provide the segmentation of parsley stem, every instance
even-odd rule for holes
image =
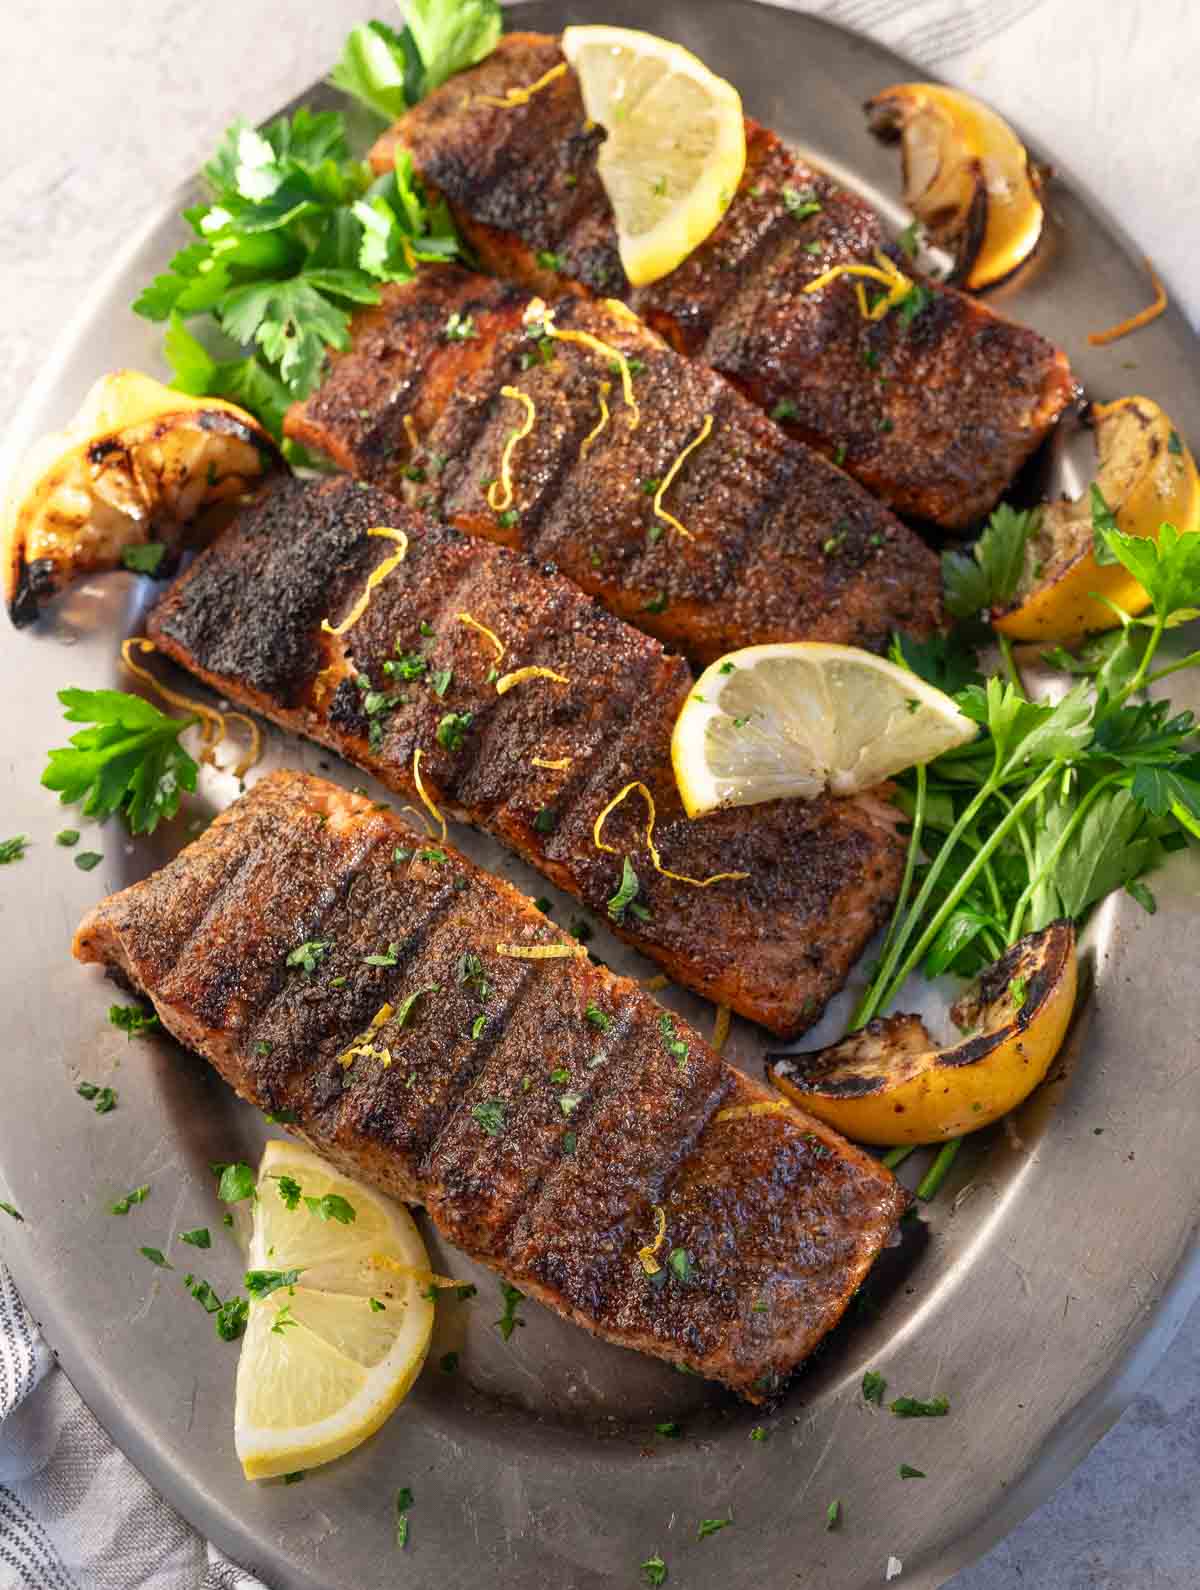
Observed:
[[[895,1169],[915,1151],[916,1144],[899,1145],[888,1150],[881,1158],[881,1162],[887,1169]]]
[[[1155,622],[1138,668],[1134,676],[1122,691],[1117,694],[1110,703],[1108,710],[1113,711],[1143,688],[1151,661],[1158,647],[1166,626],[1166,615],[1156,611]]]
[[[888,953],[907,904],[921,842],[927,806],[927,764],[918,764],[916,771],[916,791],[910,838],[901,887],[880,954],[880,964]],[[850,1023],[850,1030],[856,1030],[870,1018],[862,1013],[870,1001],[871,987],[869,983]]]
[[[914,945],[906,952],[894,948],[876,979],[870,1016],[889,1003],[932,945],[945,921],[955,909],[990,857],[1018,821],[1021,814],[1059,774],[1063,763],[1055,759],[1025,789],[1006,816],[993,829],[934,914]],[[994,773],[970,803],[928,871],[924,884],[913,907],[901,938],[907,940],[927,903],[951,848],[987,796],[994,792]]]
[[[1146,676],[1143,682],[1144,687],[1147,688],[1174,673],[1200,664],[1200,651],[1196,651]]]
[[[1005,670],[1015,690],[1023,697],[1029,699],[1014,656],[1012,640],[1004,633],[997,631],[996,636]]]
[[[945,1143],[939,1151],[932,1165],[917,1187],[916,1196],[919,1200],[927,1202],[932,1200],[940,1188],[951,1168],[962,1144],[962,1138],[954,1138]]]
[[[1029,880],[1014,908],[1009,922],[1007,942],[1011,947],[1021,935],[1023,919],[1037,890],[1053,873],[1060,856],[1078,828],[1090,807],[1100,794],[1121,780],[1122,774],[1118,772],[1105,775],[1081,799],[1043,863],[1035,870],[1031,862]]]

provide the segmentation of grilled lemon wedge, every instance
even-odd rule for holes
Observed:
[[[63,431],[41,438],[19,467],[0,507],[0,548],[5,596],[14,623],[29,623],[36,615],[39,602],[83,577],[122,566],[141,567],[129,554],[153,541],[173,550],[188,525],[215,504],[234,501],[269,471],[284,467],[277,444],[253,416],[225,400],[181,394],[136,371],[122,370],[102,377],[90,390],[77,414]]]
[[[814,798],[826,789],[845,795],[866,790],[907,767],[929,760],[975,737],[977,729],[950,698],[908,670],[858,648],[825,643],[795,642],[751,646],[718,660],[702,674],[679,714],[671,741],[675,777],[688,815],[694,817],[722,806],[748,805],[783,797]]]
[[[598,171],[615,214],[621,262],[633,286],[648,284],[672,272],[718,225],[742,179],[746,158],[743,112],[738,92],[683,47],[645,32],[608,26],[568,26],[562,37],[563,52],[579,78],[587,115],[608,134],[598,156]]]
[[[273,1276],[299,1270],[299,1276],[251,1302],[237,1373],[235,1408],[235,1447],[247,1478],[259,1479],[307,1469],[339,1457],[373,1435],[404,1398],[424,1363],[434,1322],[434,1305],[425,1295],[432,1281],[427,1252],[408,1211],[341,1175],[308,1150],[290,1141],[269,1141],[260,1164],[248,1268]],[[306,1201],[332,1197],[351,1206],[353,1219],[322,1218]],[[301,1188],[290,1209],[280,1191],[285,1176]]]
[[[882,1146],[939,1142],[983,1128],[1015,1108],[1043,1080],[1064,1039],[1075,1002],[1077,974],[1074,926],[1063,919],[1020,940],[984,973],[952,1009],[951,1018],[966,1035],[951,1047],[937,1048],[917,1015],[881,1017],[827,1049],[803,1054],[768,1057],[767,1077],[788,1099],[853,1140]]]
[[[880,138],[900,141],[906,202],[925,227],[930,240],[952,252],[955,262],[954,279],[975,290],[1009,276],[1035,248],[1042,230],[1043,210],[1036,180],[1023,145],[1003,118],[969,94],[939,84],[909,83],[887,88],[867,103],[870,129]]]
[[[1121,621],[1109,602],[1136,616],[1150,601],[1145,591],[1121,563],[1099,564],[1096,559],[1090,491],[1077,500],[1055,501],[1043,509],[1038,530],[1027,543],[1024,570],[1013,601],[990,615],[996,629],[1017,640],[1035,642],[1062,641],[1116,626]],[[1092,407],[1099,466],[1095,484],[1123,533],[1154,538],[1165,520],[1184,533],[1200,531],[1200,479],[1192,453],[1182,442],[1165,412],[1148,397],[1132,396]]]

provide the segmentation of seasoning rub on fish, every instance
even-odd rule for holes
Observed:
[[[942,619],[939,561],[918,537],[819,453],[791,439],[716,373],[675,353],[625,309],[559,290],[543,311],[524,290],[455,268],[433,267],[409,284],[383,288],[381,304],[355,313],[348,352],[333,355],[323,385],[288,414],[287,433],[359,477],[391,490],[468,531],[553,561],[572,581],[624,618],[705,663],[740,645],[806,638],[882,648],[893,629],[925,633]]]
[[[727,1065],[699,1036],[631,983],[589,962],[573,941],[515,891],[444,846],[441,860],[426,859],[424,837],[366,799],[299,773],[279,772],[262,781],[162,870],[98,905],[77,931],[75,956],[105,965],[151,1000],[164,1026],[256,1107],[280,1116],[329,1161],[400,1199],[421,1203],[448,1239],[557,1312],[604,1339],[670,1360],[761,1402],[836,1323],[902,1213],[907,1197],[880,1164]],[[566,949],[560,959],[519,959],[498,946]],[[288,961],[305,944],[312,971]]]
[[[626,301],[678,349],[713,366],[798,435],[830,454],[893,509],[948,527],[963,527],[988,511],[1073,396],[1074,384],[1065,356],[1038,334],[1013,323],[964,294],[922,279],[920,296],[871,321],[860,312],[854,278],[838,277],[810,294],[803,289],[836,266],[869,265],[888,239],[882,221],[863,200],[793,154],[774,133],[748,120],[746,172],[719,226],[675,271],[652,285],[632,290],[620,265],[611,208],[597,175],[595,155],[604,133],[587,123],[577,78],[569,69],[518,103],[499,105],[510,89],[529,87],[564,62],[556,37],[514,32],[481,64],[454,77],[406,114],[372,151],[377,169],[390,168],[397,143],[409,150],[426,185],[446,197],[461,231],[487,270],[550,294],[569,280]]]
[[[329,746],[418,804],[418,781],[440,812],[486,830],[584,903],[679,982],[785,1036],[812,1024],[892,907],[905,854],[883,803],[870,799],[786,800],[686,819],[670,765],[670,737],[680,702],[694,683],[686,663],[598,607],[563,578],[515,554],[421,519],[385,493],[342,477],[318,483],[286,481],[260,495],[170,588],[151,616],[149,633],[162,649],[234,701]],[[636,780],[653,799],[659,872],[647,845],[647,794],[632,788],[594,832],[607,806]],[[403,533],[407,550],[393,538],[368,533],[383,526]],[[367,591],[387,559],[391,570]]]

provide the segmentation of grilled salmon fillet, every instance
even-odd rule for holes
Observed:
[[[371,153],[376,169],[390,169],[398,144],[408,149],[426,185],[447,199],[460,230],[486,270],[550,293],[565,279],[626,301],[680,351],[707,362],[804,439],[840,460],[849,472],[895,510],[950,528],[964,527],[988,511],[1073,396],[1074,384],[1065,356],[1044,339],[954,290],[923,280],[920,313],[894,309],[875,323],[859,314],[853,280],[839,279],[810,295],[803,287],[836,265],[871,262],[873,249],[888,246],[882,221],[863,200],[793,154],[776,135],[748,119],[745,175],[720,225],[673,273],[651,285],[632,290],[621,267],[611,210],[594,161],[603,133],[586,122],[577,78],[569,70],[520,104],[502,109],[482,99],[531,85],[563,60],[556,37],[514,32],[479,66],[456,76],[406,114]]]
[[[102,902],[80,925],[73,950],[80,961],[104,964],[151,1000],[164,1026],[257,1108],[295,1121],[294,1130],[335,1165],[403,1200],[422,1203],[445,1237],[559,1313],[603,1338],[685,1366],[758,1402],[774,1390],[837,1321],[902,1212],[907,1198],[884,1167],[799,1110],[761,1109],[777,1096],[724,1063],[692,1029],[666,1015],[638,986],[576,955],[540,962],[506,957],[498,945],[577,945],[514,890],[448,849],[438,865],[420,858],[424,837],[366,799],[297,772],[266,777],[161,871]],[[312,976],[286,964],[289,951],[307,940],[326,945]],[[659,1209],[666,1219],[655,1275],[647,1275],[637,1251],[655,1241]],[[385,1006],[393,1011],[369,1036],[374,1052],[345,1056]],[[692,1257],[686,1284],[665,1261],[675,1247]],[[396,964],[368,966],[364,957],[390,950]]]
[[[289,480],[262,494],[173,584],[150,617],[149,634],[162,649],[223,694],[336,750],[409,799],[416,799],[415,752],[423,785],[441,811],[483,828],[601,916],[677,981],[785,1036],[810,1026],[889,911],[899,884],[904,847],[874,800],[780,801],[687,820],[670,764],[670,739],[679,704],[694,682],[685,662],[604,611],[563,578],[519,555],[422,520],[384,493],[342,477],[316,483]],[[666,868],[700,883],[719,873],[746,873],[702,887],[657,873],[646,848],[647,805],[636,790],[605,819],[600,850],[592,832],[606,805],[633,780],[642,780],[656,804],[654,839]],[[366,610],[342,637],[321,629],[342,622],[395,542],[366,532],[382,525],[407,533],[407,555],[373,590]],[[607,905],[618,893],[627,856],[636,872],[639,892],[624,909]],[[526,667],[549,668],[560,678],[531,677],[498,695],[498,675]]]
[[[451,267],[432,267],[410,284],[383,288],[381,304],[354,314],[349,352],[334,354],[322,386],[287,415],[286,433],[360,477],[400,494],[462,529],[552,560],[572,581],[621,616],[705,663],[740,645],[803,638],[881,647],[895,628],[924,634],[942,619],[939,562],[917,536],[820,454],[790,438],[712,370],[683,358],[622,308],[559,291],[549,308],[556,329],[598,339],[602,347],[536,336],[543,322],[524,323],[531,296],[519,288]],[[634,410],[627,402],[608,348],[632,361]],[[712,427],[657,496],[684,449],[703,435],[706,422]],[[498,488],[507,456],[512,500]],[[526,424],[529,435],[509,441]]]

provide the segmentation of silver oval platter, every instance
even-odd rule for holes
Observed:
[[[473,1303],[441,1309],[428,1367],[399,1413],[370,1442],[296,1486],[246,1483],[232,1449],[235,1347],[220,1342],[173,1272],[151,1268],[137,1251],[203,1221],[221,1229],[209,1161],[256,1160],[269,1127],[202,1063],[159,1037],[130,1042],[106,1021],[110,987],[69,959],[70,936],[88,904],[159,866],[237,792],[232,777],[207,769],[193,805],[147,841],[84,824],[84,844],[105,856],[93,873],[78,871],[52,837],[68,816],[38,784],[47,749],[63,740],[58,688],[121,686],[115,639],[136,629],[154,588],[124,573],[73,590],[31,631],[0,630],[8,686],[5,831],[33,836],[24,864],[5,870],[0,902],[7,1039],[0,1053],[0,1193],[20,1206],[26,1222],[4,1231],[5,1254],[28,1304],[76,1386],[143,1473],[206,1535],[278,1590],[551,1585],[571,1590],[638,1584],[640,1562],[661,1552],[676,1586],[852,1590],[881,1583],[894,1556],[905,1587],[939,1586],[1025,1514],[1107,1428],[1200,1289],[1194,1246],[1200,1157],[1200,995],[1186,973],[1200,874],[1193,852],[1156,876],[1157,915],[1114,896],[1090,923],[1084,945],[1092,989],[1050,1080],[1003,1130],[970,1139],[946,1187],[878,1266],[865,1298],[770,1412],[742,1408],[717,1388],[591,1338],[532,1304],[507,1344],[492,1326],[502,1308],[496,1280],[429,1236],[435,1266],[479,1285]],[[739,87],[748,110],[903,224],[896,157],[868,137],[860,106],[882,86],[922,74],[886,51],[823,22],[744,0],[519,4],[517,25],[549,31],[583,20],[647,26],[686,45]],[[1142,390],[1162,404],[1194,445],[1200,440],[1200,347],[1175,309],[1136,337],[1137,376],[1122,371],[1125,349],[1089,348],[1086,331],[1120,320],[1147,297],[1140,253],[1059,171],[1049,191],[1049,228],[1035,259],[989,300],[1064,346],[1092,397]],[[127,364],[160,373],[156,330],[128,311],[133,296],[184,240],[176,193],[123,252],[55,352],[8,440],[12,452],[64,421],[97,375]],[[950,1398],[949,1418],[903,1422],[865,1404],[858,1390],[865,1370],[880,1370],[896,1392]],[[289,764],[358,784],[363,776],[275,730],[262,769]],[[473,857],[535,895],[548,886],[485,839],[460,830],[453,837]],[[236,1287],[242,1256],[223,1231],[201,1269],[219,1293]],[[119,1108],[101,1117],[74,1096],[81,1075],[119,1088]],[[114,1197],[147,1180],[155,1198],[126,1221],[107,1217]],[[727,1053],[757,1072],[765,1034],[740,1025]],[[415,1492],[408,1546],[397,1553],[392,1497],[405,1484]],[[649,966],[600,932],[593,948],[616,968],[645,976]],[[735,1526],[698,1541],[698,1520],[730,1515]],[[680,1010],[708,1024],[710,1008],[668,992]],[[1181,705],[1200,706],[1191,674],[1174,693]],[[898,1482],[901,1460],[926,1472],[921,1486]],[[296,102],[341,103],[321,85]],[[656,1438],[661,1421],[680,1423],[683,1439]],[[826,1508],[841,1501],[840,1528],[826,1531]],[[449,1350],[461,1355],[456,1375],[436,1368]]]

